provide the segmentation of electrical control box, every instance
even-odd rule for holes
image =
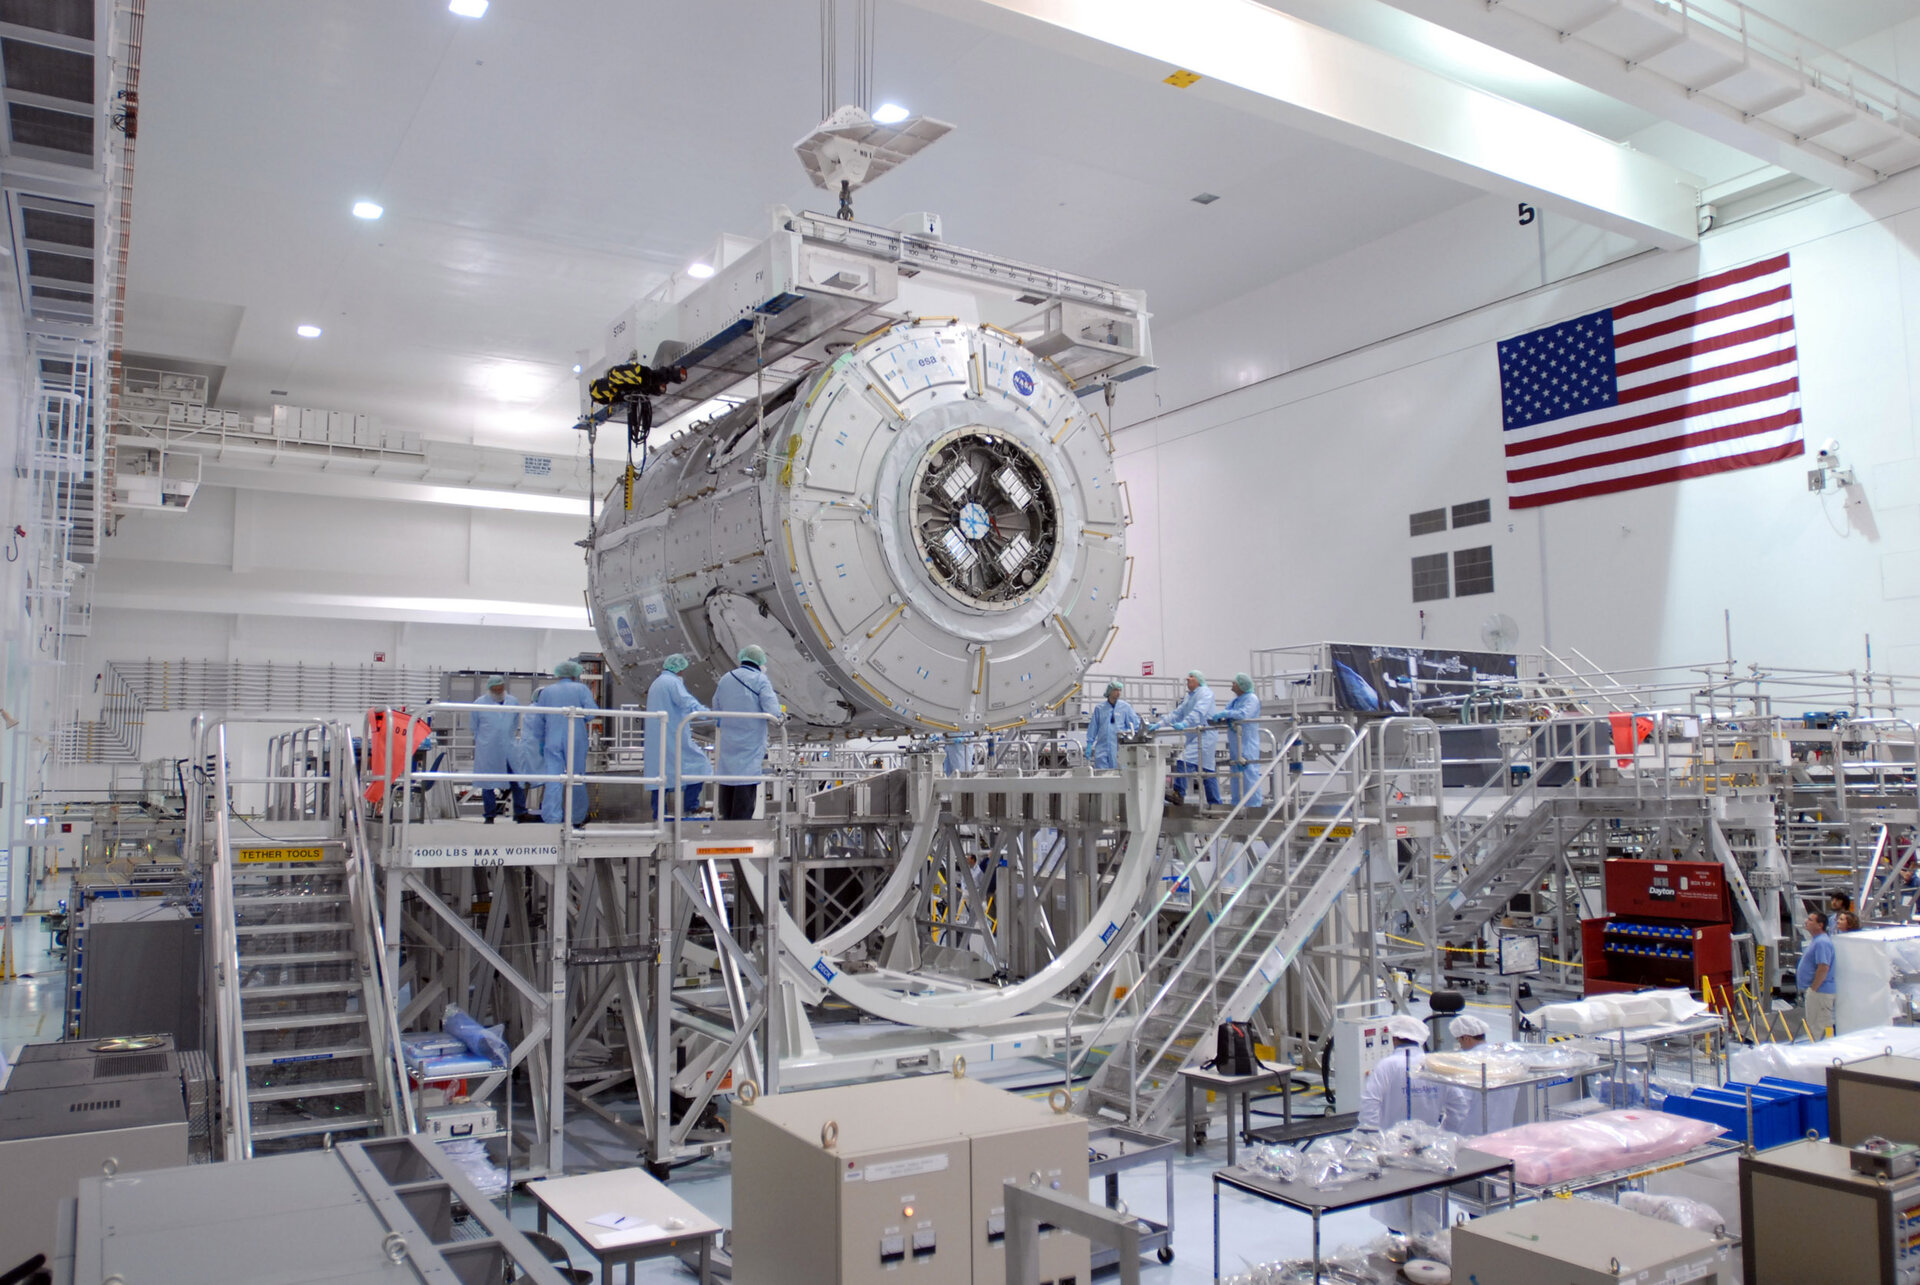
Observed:
[[[1724,870],[1715,863],[1616,858],[1604,863],[1603,876],[1606,916],[1581,921],[1585,993],[1591,995],[1660,987],[1709,988],[1716,1008],[1733,980],[1732,901]]]
[[[1734,1285],[1739,1266],[1730,1241],[1633,1212],[1616,1205],[1584,1200],[1544,1200],[1491,1214],[1454,1227],[1451,1244],[1453,1280],[1488,1285],[1616,1285],[1620,1282],[1659,1282],[1663,1285]]]
[[[1004,1183],[1014,1181],[1086,1197],[1089,1185],[1086,1119],[961,1077],[930,1076],[781,1095],[736,1109],[734,1116],[733,1279],[740,1285],[995,1285],[1005,1280]],[[1091,1247],[1080,1237],[1049,1229],[1041,1233],[1041,1285],[1089,1285]]]
[[[1391,1013],[1386,1001],[1363,1001],[1336,1009],[1333,1033],[1332,1075],[1335,1101],[1341,1111],[1357,1110],[1364,1085],[1372,1069],[1392,1048],[1392,1038],[1385,1025]]]
[[[1833,1142],[1850,1148],[1876,1136],[1898,1143],[1920,1144],[1920,1059],[1887,1054],[1827,1067],[1830,1136]]]
[[[1811,1139],[1792,1143],[1739,1159],[1741,1217],[1746,1241],[1745,1285],[1799,1285],[1810,1281],[1856,1282],[1860,1285],[1920,1285],[1920,1172],[1892,1180],[1855,1172],[1850,1148]]]

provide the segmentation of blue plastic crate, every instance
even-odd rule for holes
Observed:
[[[1722,1126],[1735,1141],[1747,1141],[1747,1096],[1743,1086],[1737,1088],[1731,1085],[1725,1088],[1701,1087],[1688,1096],[1671,1095],[1664,1100],[1661,1108],[1667,1113],[1703,1120]],[[1797,1098],[1756,1088],[1752,1099],[1753,1146],[1763,1149],[1793,1141],[1801,1136],[1799,1126],[1801,1107]]]
[[[1799,1099],[1801,1107],[1800,1131],[1803,1138],[1809,1130],[1821,1138],[1829,1137],[1828,1108],[1828,1094],[1825,1085],[1818,1086],[1799,1081],[1767,1076],[1758,1081],[1760,1086],[1793,1095]]]

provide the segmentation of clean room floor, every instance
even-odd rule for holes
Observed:
[[[18,979],[0,985],[0,1050],[10,1062],[24,1043],[59,1039],[64,996],[64,965],[48,949],[48,934],[35,914],[13,925]],[[1142,1280],[1160,1285],[1204,1285],[1211,1280],[1211,1184],[1207,1175],[1225,1164],[1225,1133],[1216,1117],[1205,1151],[1175,1162],[1175,1262],[1164,1266],[1150,1257],[1143,1261]],[[1285,1257],[1304,1257],[1311,1251],[1310,1221],[1301,1215],[1228,1192],[1222,1196],[1223,1272],[1245,1272],[1250,1264]],[[723,1156],[677,1170],[671,1185],[676,1192],[724,1224],[732,1223],[730,1159]],[[569,1121],[569,1168],[583,1170],[635,1163],[633,1149],[587,1116]],[[1121,1196],[1129,1208],[1157,1221],[1164,1217],[1164,1173],[1153,1165],[1121,1175]],[[1374,1237],[1382,1228],[1364,1211],[1333,1216],[1322,1223],[1325,1250]],[[670,1259],[638,1264],[634,1279],[639,1282],[686,1281],[692,1275]],[[532,1230],[538,1223],[533,1201],[522,1193],[513,1202],[515,1223]],[[575,1265],[591,1266],[591,1256],[556,1227],[553,1232],[575,1252]],[[1296,1112],[1316,1112],[1316,1099],[1296,1099]],[[1097,1279],[1118,1279],[1110,1270]]]

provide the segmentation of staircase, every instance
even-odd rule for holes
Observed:
[[[354,804],[358,796],[344,729],[339,730],[331,758],[334,779],[348,788],[334,789],[322,817],[264,830],[233,812],[223,746],[217,751],[208,874],[207,924],[214,967],[214,1015],[221,1086],[223,1155],[228,1159],[324,1147],[338,1141],[404,1132],[391,1004],[383,1002],[369,872]]]
[[[1164,1129],[1173,1112],[1180,1069],[1209,1059],[1216,1027],[1227,1020],[1246,1020],[1309,941],[1366,856],[1370,818],[1360,815],[1370,784],[1363,736],[1349,743],[1309,795],[1303,775],[1269,807],[1246,838],[1225,839],[1224,828],[1198,850],[1234,854],[1215,863],[1216,875],[1143,969],[1141,982],[1086,1042],[1090,1051],[1117,1015],[1132,1010],[1135,1024],[1091,1077],[1082,1103],[1086,1112],[1122,1116],[1135,1128]],[[1220,874],[1243,861],[1250,867],[1245,878],[1234,884]],[[1171,883],[1189,878],[1192,862]],[[1136,922],[1135,932],[1165,905]],[[1097,977],[1089,993],[1101,992]]]
[[[1559,812],[1553,800],[1533,799],[1531,809],[1516,817],[1497,814],[1498,820],[1465,846],[1447,870],[1455,885],[1439,907],[1438,927],[1444,937],[1475,938],[1490,921],[1503,913],[1516,894],[1532,890],[1547,875],[1563,847],[1553,823]],[[1470,853],[1486,851],[1477,862],[1471,860]]]

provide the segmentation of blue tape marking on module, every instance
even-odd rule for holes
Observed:
[[[824,958],[816,960],[811,969],[825,981],[830,984],[836,975],[835,971],[828,965]]]
[[[1103,944],[1109,942],[1117,931],[1118,925],[1114,922],[1110,922],[1101,935],[1101,940]]]

